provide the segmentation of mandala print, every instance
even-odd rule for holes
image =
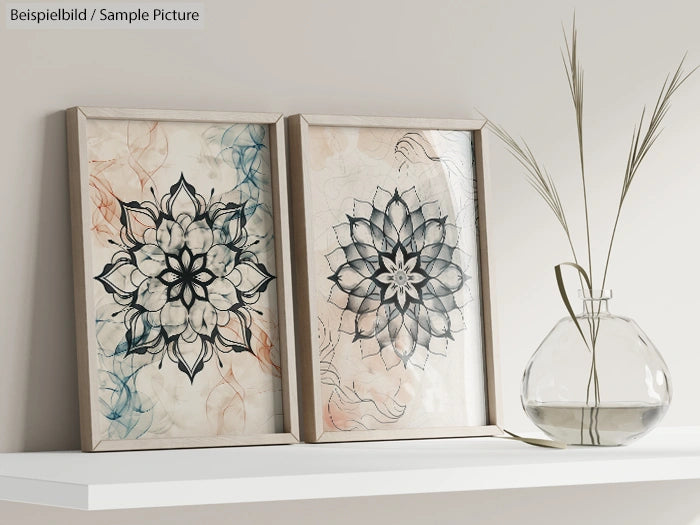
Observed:
[[[274,277],[249,249],[254,243],[249,242],[246,227],[245,203],[207,202],[182,175],[161,200],[138,202],[121,202],[121,246],[97,278],[116,303],[124,306],[127,350],[125,356],[136,354],[160,355],[160,367],[166,354],[192,382],[215,353],[222,367],[218,353],[237,352],[251,352],[251,327],[253,307]]]
[[[372,203],[355,199],[353,216],[347,215],[347,221],[334,227],[340,247],[327,256],[333,274],[328,278],[334,282],[329,300],[342,309],[341,331],[352,334],[355,341],[361,341],[363,356],[380,353],[388,369],[402,362],[405,367],[410,362],[422,368],[429,353],[444,354],[444,343],[453,338],[453,333],[464,328],[462,313],[455,296],[468,278],[455,260],[467,257],[456,249],[460,235],[457,227],[449,223],[436,202],[421,203],[414,187],[400,194],[397,189],[392,193],[378,187]]]

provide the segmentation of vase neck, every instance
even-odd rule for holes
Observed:
[[[583,304],[583,311],[581,315],[588,316],[610,315],[608,303],[612,297],[612,290],[579,290],[579,296],[582,300]]]

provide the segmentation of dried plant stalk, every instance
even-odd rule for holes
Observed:
[[[580,266],[562,202],[553,179],[538,162],[525,140],[516,140],[503,128],[487,119],[487,125],[503,143],[507,149],[526,170],[526,178],[554,214],[564,231],[573,255],[574,263],[563,263],[555,268],[560,293],[570,315],[591,354],[591,365],[586,393],[587,404],[597,409],[601,401],[596,358],[596,343],[600,326],[599,310],[586,316],[588,323],[588,340],[571,308],[561,277],[561,266],[566,265],[574,266],[578,271],[582,288],[586,285],[591,294],[594,289],[587,184],[585,172],[583,132],[583,69],[579,60],[576,20],[574,15],[570,40],[563,28],[565,46],[561,52],[576,119],[580,168],[585,218],[588,271]],[[605,287],[613,247],[623,205],[640,166],[662,132],[661,125],[669,110],[672,97],[676,92],[700,66],[696,67],[686,74],[684,70],[685,55],[674,73],[666,77],[649,120],[645,122],[646,108],[643,109],[639,123],[634,127],[615,220],[610,237],[600,289]],[[591,418],[590,434],[593,443],[598,436],[596,416]]]

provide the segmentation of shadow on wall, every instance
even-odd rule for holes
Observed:
[[[29,362],[26,398],[27,406],[24,421],[24,451],[79,449],[79,426],[73,295],[69,192],[65,132],[65,113],[61,111],[45,117],[43,157],[40,192],[36,210],[38,229],[36,236],[35,268],[30,297],[33,316],[29,338]]]

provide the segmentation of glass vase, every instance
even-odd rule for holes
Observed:
[[[667,366],[654,345],[634,320],[609,313],[608,303],[612,296],[610,290],[578,292],[583,301],[583,312],[576,316],[577,323],[570,317],[562,318],[544,339],[527,364],[522,381],[521,400],[528,417],[542,430],[554,439],[573,445],[613,446],[626,444],[642,436],[653,428],[665,415],[671,400],[671,382]]]

